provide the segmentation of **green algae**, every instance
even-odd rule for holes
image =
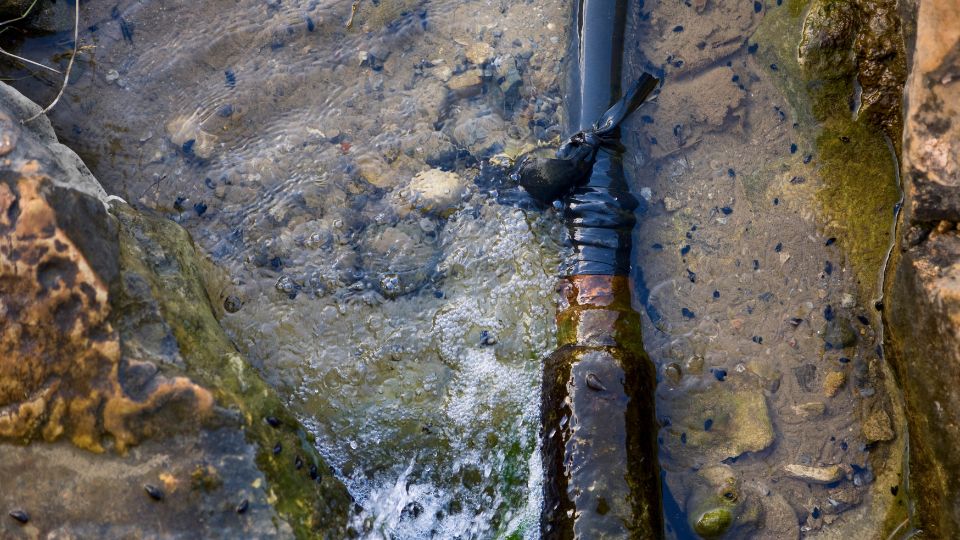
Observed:
[[[339,538],[344,536],[352,501],[344,486],[330,474],[325,463],[315,450],[312,438],[287,409],[276,394],[237,351],[224,333],[212,311],[204,279],[209,265],[196,251],[191,238],[183,228],[166,219],[138,212],[125,205],[115,205],[112,210],[120,224],[121,269],[124,275],[135,274],[146,280],[165,320],[170,326],[183,360],[183,374],[212,391],[219,406],[240,412],[248,441],[257,447],[257,464],[266,476],[271,500],[279,515],[290,524],[298,538]],[[316,482],[309,477],[311,464],[319,472],[321,480]],[[121,279],[118,294],[122,297],[131,295]],[[294,464],[298,456],[304,464],[299,470]],[[274,425],[265,421],[269,416]]]
[[[891,222],[894,217],[893,209],[899,198],[894,161],[883,135],[861,122],[831,121],[817,139],[817,146],[820,152],[821,172],[826,182],[818,194],[818,198],[831,222],[827,225],[827,233],[840,239],[840,243],[851,259],[862,291],[867,298],[877,294],[879,273],[891,241]]]
[[[890,225],[899,193],[896,181],[896,163],[882,129],[862,115],[855,119],[850,111],[854,96],[855,64],[836,66],[826,72],[816,71],[817,61],[801,65],[798,53],[807,4],[804,0],[792,0],[783,8],[770,10],[750,42],[759,45],[757,56],[762,65],[777,65],[777,70],[770,70],[774,81],[787,98],[797,120],[797,131],[816,152],[812,158],[823,183],[815,197],[824,215],[824,234],[836,237],[849,259],[864,297],[871,298],[877,294],[879,282],[878,274],[890,243]],[[840,12],[839,3],[847,0],[823,2],[835,6],[835,11]],[[853,38],[835,40],[848,47]]]
[[[723,535],[729,528],[733,521],[733,518],[729,510],[725,508],[716,508],[703,513],[696,522],[694,528],[698,535],[705,538],[714,538]]]

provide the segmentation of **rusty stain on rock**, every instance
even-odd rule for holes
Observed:
[[[25,443],[40,436],[50,442],[66,435],[76,446],[102,453],[104,436],[112,437],[115,450],[123,452],[153,430],[149,419],[162,408],[181,407],[187,417],[199,420],[209,415],[213,406],[212,395],[186,378],[154,376],[141,399],[134,399],[125,392],[120,381],[120,370],[141,367],[137,360],[121,360],[119,335],[109,322],[109,289],[81,250],[58,224],[56,211],[48,199],[51,184],[36,161],[24,161],[15,173],[0,182],[0,361],[0,437]]]

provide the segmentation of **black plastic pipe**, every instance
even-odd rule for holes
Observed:
[[[545,360],[542,393],[542,450],[545,473],[541,536],[550,539],[638,538],[655,539],[663,536],[661,499],[654,410],[655,368],[643,349],[639,315],[632,307],[629,281],[631,238],[637,201],[629,192],[622,165],[623,146],[619,144],[619,122],[643,101],[658,82],[646,74],[620,98],[620,85],[626,0],[580,0],[578,15],[578,94],[567,110],[577,110],[579,132],[566,142],[555,159],[531,160],[520,165],[520,184],[543,203],[560,198],[574,251],[561,284],[563,300],[558,313],[558,349]]]

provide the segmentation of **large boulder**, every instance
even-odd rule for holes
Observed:
[[[906,88],[902,169],[905,195],[902,248],[891,290],[887,316],[910,423],[910,483],[917,502],[921,529],[932,538],[954,538],[960,536],[960,452],[960,391],[956,385],[960,377],[960,235],[957,230],[960,212],[960,125],[957,121],[960,106],[960,10],[960,4],[952,0],[920,0],[917,18],[917,33],[912,70]]]
[[[0,519],[0,538],[37,537],[344,537],[353,505],[350,496],[315,450],[312,440],[272,390],[231,344],[217,321],[209,299],[219,299],[217,270],[197,252],[187,232],[171,221],[138,211],[108,196],[75,154],[58,143],[46,117],[21,124],[40,109],[6,85],[0,85],[0,513],[16,512],[23,519]]]

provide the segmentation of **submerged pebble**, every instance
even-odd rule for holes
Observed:
[[[484,42],[476,42],[466,47],[465,55],[468,61],[477,65],[481,65],[486,63],[493,59],[494,55],[494,49],[488,44]]]
[[[830,484],[841,480],[845,475],[844,470],[838,465],[832,465],[823,467],[819,467],[796,464],[789,464],[783,467],[789,477],[815,484]]]
[[[676,384],[680,382],[682,376],[682,372],[681,368],[677,363],[671,362],[664,367],[663,370],[664,377],[671,383]]]
[[[832,313],[830,318],[828,319],[821,331],[821,336],[828,348],[841,349],[853,346],[856,342],[858,338],[858,334],[849,320],[844,317],[832,317]]]
[[[826,397],[834,397],[846,383],[846,374],[838,371],[832,371],[825,376],[823,386],[823,392]]]

